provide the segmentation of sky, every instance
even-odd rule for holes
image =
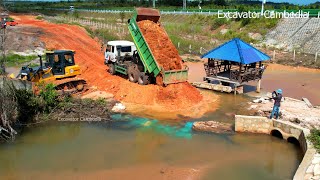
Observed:
[[[318,1],[320,1],[320,0],[267,0],[267,2],[288,2],[294,4],[306,5],[317,2]]]

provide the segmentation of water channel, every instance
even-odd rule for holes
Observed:
[[[63,179],[86,178],[95,179],[99,178],[108,179],[164,179],[189,177],[192,172],[198,174],[196,179],[225,179],[229,180],[238,179],[291,179],[302,159],[302,153],[298,147],[283,140],[269,135],[237,134],[215,134],[194,132],[190,129],[192,124],[184,122],[160,121],[126,115],[113,115],[113,121],[96,123],[74,122],[52,122],[25,130],[23,134],[14,143],[1,145],[0,150],[0,179]],[[220,94],[224,99],[224,103],[216,112],[210,113],[199,119],[194,119],[191,121],[202,120],[214,120],[233,123],[232,114],[244,113],[246,97]]]

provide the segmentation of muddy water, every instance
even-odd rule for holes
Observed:
[[[281,88],[284,92],[284,96],[300,99],[304,97],[308,98],[313,105],[320,105],[320,70],[318,69],[299,68],[274,64],[270,64],[266,70],[263,77],[261,85],[262,92],[271,92],[277,89]],[[205,76],[205,72],[203,67],[203,63],[187,63],[189,70],[189,82],[202,81],[203,76]],[[255,89],[255,83],[249,83],[249,86],[245,87],[245,92],[254,91]]]
[[[185,129],[183,123],[151,121],[145,118],[139,118],[128,115],[126,116],[114,116],[114,123],[100,123],[56,122],[27,130],[15,143],[0,146],[0,179],[75,179],[79,178],[92,179],[184,179],[190,178],[195,179],[284,179],[291,179],[302,158],[300,150],[295,146],[277,138],[265,135],[253,135],[239,134],[233,135],[196,133]],[[241,104],[243,99],[236,99],[227,96],[230,103],[220,108],[217,112],[208,114],[201,120],[218,120],[232,123],[232,114],[241,111]],[[145,128],[150,126],[154,128]]]
[[[231,135],[221,134],[210,134],[193,132],[185,128],[184,123],[168,121],[153,121],[143,118],[128,116],[119,116],[111,123],[101,123],[57,122],[26,130],[23,135],[13,143],[0,146],[0,179],[122,179],[189,179],[223,179],[227,180],[246,179],[292,179],[293,175],[302,159],[302,154],[299,148],[280,139],[266,135],[235,134]],[[236,96],[218,93],[221,98],[221,104],[215,112],[207,114],[201,118],[192,120],[212,120],[233,123],[233,114],[246,114],[246,103],[249,99],[244,96]]]
[[[285,96],[289,96],[295,98],[300,99],[304,97],[308,98],[313,105],[320,105],[320,90],[319,92],[320,86],[320,71],[316,71],[305,69],[295,69],[293,68],[289,69],[282,66],[274,68],[271,67],[269,70],[267,69],[262,81],[262,85],[263,91],[268,91],[270,92],[278,88],[282,88]]]

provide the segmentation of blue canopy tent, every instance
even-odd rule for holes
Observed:
[[[265,66],[261,63],[270,59],[270,57],[249,44],[245,42],[238,38],[235,38],[225,43],[201,56],[201,58],[208,58],[208,63],[204,64],[205,69],[207,76],[203,79],[223,79],[227,78],[229,81],[238,83],[240,84],[244,82],[261,79],[265,68]]]
[[[270,59],[270,57],[257,49],[254,47],[238,38],[235,38],[230,41],[223,44],[216,48],[201,56],[201,58],[210,58],[222,60],[226,60],[236,62],[243,64],[248,64],[258,62],[265,61]]]

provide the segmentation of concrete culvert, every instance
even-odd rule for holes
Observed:
[[[280,131],[276,130],[272,130],[271,133],[271,135],[279,138],[283,139],[283,137]]]
[[[287,140],[287,142],[291,143],[295,145],[300,146],[300,142],[294,137],[289,137]]]

